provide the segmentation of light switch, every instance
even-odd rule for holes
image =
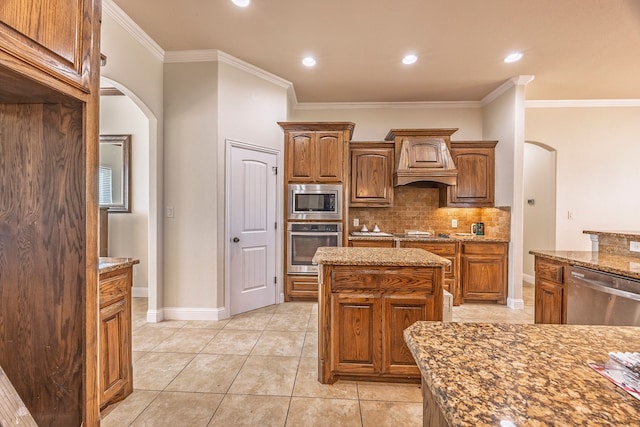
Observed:
[[[172,207],[166,207],[166,214],[167,218],[173,218],[174,216],[174,208]]]

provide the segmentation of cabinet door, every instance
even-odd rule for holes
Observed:
[[[92,23],[90,17],[92,12],[93,0],[51,0],[46,3],[46,7],[35,1],[17,0],[2,0],[0,11],[0,50],[18,58],[25,63],[44,71],[70,85],[88,92],[89,82],[89,65],[85,59],[90,57]]]
[[[392,294],[383,296],[382,357],[382,374],[420,375],[419,370],[411,353],[404,340],[403,331],[417,321],[426,320],[436,320],[432,317],[435,307],[433,295],[421,294],[410,295],[400,295]]]
[[[127,341],[127,324],[128,318],[127,313],[128,309],[126,300],[122,299],[100,309],[100,319],[101,323],[100,332],[100,351],[101,391],[102,393],[100,401],[101,406],[107,403],[117,395],[123,391],[130,379],[129,366],[129,360],[125,344]]]
[[[384,240],[349,240],[349,247],[374,247],[383,248],[381,247],[394,248],[395,246],[395,241],[391,239]]]
[[[331,293],[331,300],[331,370],[336,373],[343,374],[370,374],[380,372],[381,360],[381,324],[380,319],[381,301],[380,297],[373,294],[361,293]]]
[[[562,285],[556,284],[543,280],[536,283],[535,294],[535,323],[540,324],[560,324],[565,323],[563,320],[563,311],[562,304],[564,297],[564,290]]]
[[[287,143],[287,165],[286,169],[288,172],[287,181],[298,181],[309,182],[314,180],[315,174],[316,137],[315,132],[290,132]]]
[[[507,271],[507,244],[499,243],[462,243],[461,267],[462,279],[461,284],[463,300],[486,300],[495,301],[502,304],[506,303]]]
[[[394,147],[390,145],[382,148],[353,148],[350,150],[351,172],[351,180],[350,203],[352,207],[389,207],[393,205],[393,186],[392,182],[393,172],[393,157]]]
[[[343,178],[343,168],[344,154],[343,133],[337,132],[316,132],[316,173],[314,177],[316,181],[342,182]]]
[[[457,185],[448,187],[442,190],[441,197],[446,193],[446,200],[441,200],[441,206],[460,207],[494,207],[495,177],[495,141],[480,142],[451,142],[451,155],[458,171]]]

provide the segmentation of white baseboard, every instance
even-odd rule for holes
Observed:
[[[164,320],[164,314],[162,309],[158,310],[148,310],[147,313],[147,322],[152,323],[156,323],[160,322]]]
[[[526,284],[534,285],[535,283],[535,275],[523,274],[522,277],[523,282],[528,283]]]
[[[191,308],[169,307],[163,309],[164,313],[164,320],[206,320],[213,321],[225,319],[228,317],[225,307],[215,308]]]
[[[148,287],[134,287],[136,286],[132,287],[132,297],[137,298],[148,298]]]
[[[524,309],[524,300],[522,299],[509,298],[511,297],[507,298],[507,305],[509,308],[516,309]]]

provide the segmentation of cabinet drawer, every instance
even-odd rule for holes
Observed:
[[[536,278],[546,280],[560,284],[564,284],[564,265],[560,263],[553,262],[544,260],[538,260],[536,267]]]
[[[472,243],[462,243],[462,254],[479,255],[484,255],[488,254],[497,255],[503,255],[507,253],[507,243]]]
[[[103,307],[109,304],[114,300],[121,298],[126,295],[127,295],[129,286],[131,286],[130,274],[128,272],[124,272],[119,271],[114,274],[110,274],[100,277],[99,289],[100,297],[100,306]]]
[[[360,268],[356,269],[345,267],[335,266],[333,272],[332,283],[333,285],[332,290],[362,290],[366,289],[373,290],[394,290],[403,291],[414,290],[433,291],[435,278],[435,269],[431,268],[417,268],[403,267],[399,268],[387,267],[373,267],[365,269]]]
[[[420,248],[433,253],[440,256],[450,255],[455,256],[456,252],[456,243],[430,243],[415,241],[405,241],[401,243],[401,247],[410,248]]]

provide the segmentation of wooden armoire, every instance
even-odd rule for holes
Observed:
[[[99,426],[97,355],[98,210],[97,193],[98,133],[101,0],[1,0],[0,5],[0,365],[39,426]]]

